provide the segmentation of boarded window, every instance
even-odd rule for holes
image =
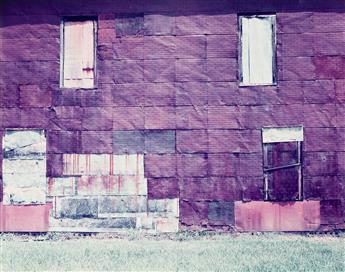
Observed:
[[[258,16],[239,16],[240,32],[241,37],[240,42],[241,54],[240,58],[241,84],[246,85],[269,85],[275,83],[275,15],[267,15],[265,16],[262,15]]]
[[[96,21],[92,20],[79,21],[71,20],[64,20],[62,24],[63,26],[62,66],[62,87],[69,88],[93,88],[95,80],[95,39]]]
[[[3,161],[3,173],[4,193],[3,201],[5,205],[15,204],[15,205],[38,204],[42,204],[46,202],[46,138],[43,130],[6,130],[6,131],[3,141],[3,152],[4,156]]]
[[[263,135],[264,161],[264,184],[265,200],[289,201],[294,200],[302,200],[302,157],[303,127],[295,127],[293,128],[263,128]]]

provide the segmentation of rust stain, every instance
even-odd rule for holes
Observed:
[[[110,175],[114,175],[114,164],[113,166],[114,162],[113,155],[108,155],[110,156],[109,159],[110,163],[109,167],[110,165],[109,169],[110,169],[109,173]]]
[[[47,185],[48,189],[47,187],[48,193],[49,196],[52,192],[53,183],[53,179],[50,177],[48,177],[48,187]]]

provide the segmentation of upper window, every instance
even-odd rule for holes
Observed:
[[[270,85],[275,84],[275,19],[276,19],[275,15],[259,15],[255,16],[239,16],[240,34],[240,49],[241,54],[240,57],[241,85]]]
[[[283,201],[302,200],[302,153],[303,131],[303,127],[293,127],[291,128],[263,128],[262,133],[263,138],[264,160],[264,188],[265,200],[278,201]]]
[[[96,21],[92,19],[81,20],[80,18],[76,19],[67,19],[62,22],[62,38],[61,81],[61,87],[68,88],[93,88],[95,84],[95,41]]]

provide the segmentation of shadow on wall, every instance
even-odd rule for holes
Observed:
[[[77,1],[63,0],[52,0],[48,1],[40,0],[2,0],[0,4],[0,12],[2,16],[0,19],[1,26],[5,26],[28,23],[33,24],[38,24],[47,23],[60,25],[60,17],[54,17],[53,15],[63,16],[74,15],[96,15],[102,13],[110,14],[113,13],[134,13],[138,12],[153,13],[172,13],[173,16],[180,15],[213,14],[238,13],[283,12],[331,12],[329,11],[341,12],[345,12],[345,1],[331,0],[327,1],[321,0],[283,0],[279,1],[273,0],[266,1],[258,0],[214,0],[210,1],[206,0],[165,0],[167,1],[151,0],[147,1],[135,0],[128,1],[124,0],[119,0],[115,1],[109,0],[94,1],[90,0]],[[4,16],[22,16],[19,21],[14,18],[5,18]],[[46,15],[44,16],[37,16],[33,18],[27,15]]]

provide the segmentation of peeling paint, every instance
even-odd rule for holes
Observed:
[[[3,140],[3,148],[5,156],[3,163],[3,181],[4,187],[3,192],[4,194],[3,201],[5,205],[15,204],[17,205],[40,204],[46,203],[46,142],[45,135],[43,130],[6,130]]]

